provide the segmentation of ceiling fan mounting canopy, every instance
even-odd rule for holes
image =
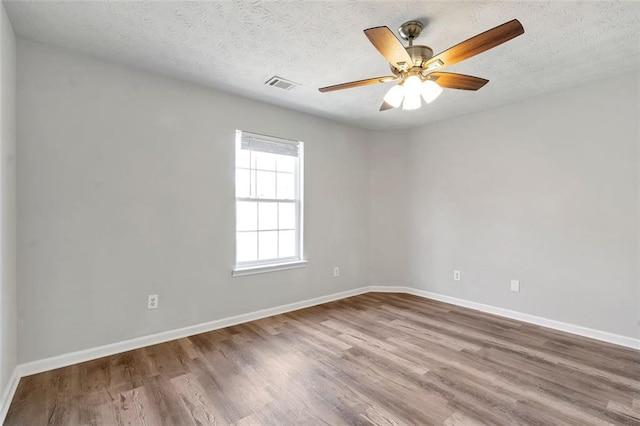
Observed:
[[[398,31],[402,39],[410,42],[414,39],[418,37],[421,33],[423,29],[423,24],[418,21],[408,21],[401,25]]]

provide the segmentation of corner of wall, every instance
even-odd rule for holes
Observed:
[[[4,8],[4,4],[0,3],[0,100],[1,104],[0,113],[0,398],[0,421],[3,420],[18,379],[16,367],[17,363],[17,295],[16,272],[16,193],[15,189],[16,175],[16,67],[16,46],[15,37],[11,24]]]
[[[408,183],[408,130],[372,131],[369,136],[370,149],[369,206],[369,286],[403,286],[407,284],[408,230],[406,219],[409,206],[409,195],[406,190]]]

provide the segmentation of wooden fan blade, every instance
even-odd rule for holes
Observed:
[[[410,68],[414,65],[411,57],[405,48],[389,28],[384,26],[367,29],[363,31],[370,41],[376,48],[387,60],[391,64],[397,68],[402,69],[406,69]]]
[[[321,88],[318,90],[322,93],[327,92],[352,88],[388,82],[389,81],[395,80],[398,78],[395,76],[384,76],[382,77],[372,78],[334,85]]]
[[[477,90],[483,87],[489,80],[477,77],[467,75],[451,73],[434,72],[434,73],[429,74],[429,78],[435,81],[440,86],[444,88],[467,90]]]
[[[379,111],[384,111],[389,110],[394,108],[393,106],[385,101],[384,101],[380,107]]]
[[[484,32],[458,44],[440,53],[429,60],[424,67],[428,69],[430,65],[433,66],[438,61],[443,62],[439,67],[449,66],[488,50],[508,41],[524,33],[524,29],[518,20],[515,19],[506,23]]]

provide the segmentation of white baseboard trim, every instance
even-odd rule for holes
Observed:
[[[520,312],[497,307],[448,296],[408,287],[396,287],[399,291],[425,298],[435,300],[492,314],[569,333],[602,341],[634,349],[640,349],[640,339],[625,336],[554,320]]]
[[[302,301],[261,310],[186,327],[167,331],[79,351],[34,361],[22,364],[19,367],[21,377],[39,373],[128,351],[173,340],[256,320],[321,304],[369,292],[369,286],[341,292]]]
[[[22,364],[16,366],[0,402],[0,423],[2,423],[17,387],[20,378],[26,376],[108,356],[201,333],[223,328],[305,308],[362,294],[370,292],[395,293],[404,293],[439,301],[537,325],[635,349],[640,349],[640,339],[610,333],[501,308],[404,286],[368,286],[261,310],[186,327],[136,338]]]
[[[19,366],[16,366],[13,371],[5,388],[2,394],[0,401],[0,424],[4,424],[5,419],[10,405],[16,391],[19,381],[21,377],[19,369]]]
[[[407,293],[407,291],[408,287],[390,286],[383,286],[375,285],[373,286],[369,286],[369,292],[391,293]]]

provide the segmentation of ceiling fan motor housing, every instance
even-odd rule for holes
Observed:
[[[426,67],[426,62],[433,57],[434,54],[432,49],[427,46],[417,45],[411,46],[405,48],[411,57],[415,67],[423,68]],[[402,70],[391,65],[392,72],[396,75],[400,75],[404,71],[408,70]]]
[[[427,46],[418,45],[414,46],[411,46],[406,49],[410,55],[413,61],[415,66],[419,67],[423,67],[423,65],[426,65],[426,62],[433,57],[433,50]]]

